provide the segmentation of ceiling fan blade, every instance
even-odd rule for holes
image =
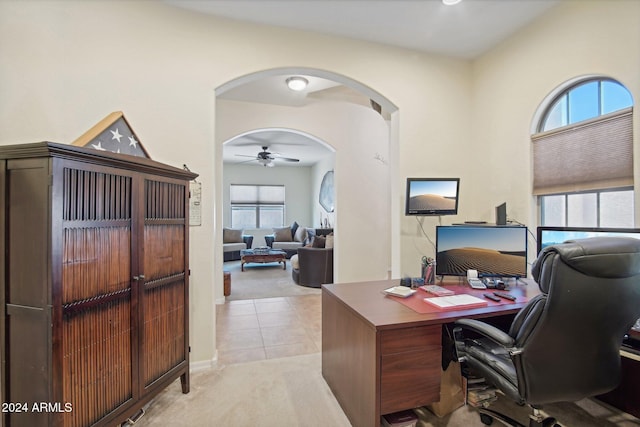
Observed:
[[[276,157],[275,160],[281,160],[291,162],[299,162],[299,159],[292,158],[280,157]]]
[[[253,159],[257,159],[257,157],[253,155],[247,155],[235,154],[235,156],[240,157],[249,157]]]
[[[236,162],[233,164],[239,164],[252,163],[256,161],[255,157],[254,159],[247,160],[243,161]]]

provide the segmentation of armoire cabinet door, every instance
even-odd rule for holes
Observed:
[[[132,176],[114,169],[98,168],[91,170],[76,168],[71,161],[62,168],[62,264],[60,293],[62,313],[61,342],[63,362],[60,374],[63,385],[62,402],[72,403],[72,411],[64,413],[64,426],[90,426],[134,397],[132,377],[135,370],[132,347],[132,289],[131,285],[132,235]]]
[[[140,349],[141,359],[141,384],[145,387],[151,386],[154,382],[173,369],[186,362],[188,355],[187,283],[188,283],[186,262],[187,244],[186,211],[188,191],[184,182],[144,178],[144,234],[143,238],[144,258],[143,264],[144,284],[141,299],[142,325]],[[183,388],[186,386],[183,377]]]

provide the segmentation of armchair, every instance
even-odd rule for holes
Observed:
[[[297,267],[292,261],[292,277],[295,283],[303,286],[319,288],[323,284],[333,283],[333,248],[300,247],[297,253]]]
[[[461,319],[455,322],[454,337],[459,359],[472,372],[482,377],[520,405],[528,404],[534,410],[529,421],[529,426],[556,426],[556,420],[541,412],[542,405],[555,402],[574,401],[600,394],[615,388],[620,378],[620,347],[624,336],[640,316],[640,240],[620,237],[600,237],[571,241],[545,248],[532,266],[532,273],[542,293],[530,301],[516,316],[507,333],[477,320]],[[488,426],[495,418],[506,425],[523,426],[514,420],[487,408],[479,408],[481,421]]]

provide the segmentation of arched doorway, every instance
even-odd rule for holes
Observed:
[[[392,255],[398,244],[397,238],[399,226],[398,214],[393,212],[391,201],[400,197],[392,194],[392,180],[397,179],[397,108],[381,95],[359,82],[331,72],[304,68],[283,68],[259,72],[237,78],[216,89],[216,162],[216,230],[222,230],[223,189],[222,184],[223,153],[222,143],[235,135],[255,129],[274,127],[293,129],[315,135],[336,148],[335,188],[336,192],[336,250],[335,281],[382,279],[388,277],[397,262]],[[335,84],[308,98],[312,101],[302,106],[286,106],[281,103],[269,104],[263,100],[252,102],[246,99],[228,99],[224,96],[246,85],[251,86],[262,80],[280,80],[283,86],[286,78],[294,75],[302,75],[331,81]],[[216,274],[222,274],[221,256],[216,256]],[[356,99],[368,101],[366,105]],[[219,289],[215,295],[223,295]]]
[[[286,229],[295,223],[298,228],[293,242],[279,243],[292,246],[287,259],[298,246],[310,244],[319,227],[334,227],[334,211],[325,209],[320,202],[320,188],[324,176],[335,169],[335,151],[329,144],[307,133],[291,129],[278,128],[252,130],[233,137],[223,143],[223,224],[228,234],[241,229],[244,236],[243,243],[250,242],[253,249],[270,245],[275,229]],[[238,252],[233,252],[238,243],[223,243],[225,269],[233,279],[233,289],[226,297],[226,301],[309,295],[318,295],[320,290],[297,285],[292,270],[294,259],[288,259],[280,269],[280,263],[254,264],[243,267]]]

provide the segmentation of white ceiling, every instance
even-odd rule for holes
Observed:
[[[164,0],[165,3],[199,12],[241,21],[308,31],[372,42],[463,59],[474,59],[492,48],[563,0],[463,0],[455,6],[444,6],[440,0]],[[236,87],[224,93],[221,98],[242,101],[294,106],[301,106],[319,99],[336,99],[368,105],[368,99],[355,91],[332,81],[306,75],[310,82],[308,89],[299,94],[287,89],[284,83],[287,76],[271,76]],[[242,161],[259,166],[258,162],[242,156],[256,156],[262,145],[267,145],[270,152],[301,159],[299,163],[277,161],[277,165],[310,165],[330,152],[321,145],[303,135],[272,129],[259,134],[243,135],[225,143],[224,152],[224,163],[238,163]]]
[[[201,12],[242,21],[334,35],[462,58],[471,59],[477,57],[531,22],[561,0],[463,0],[455,6],[444,6],[440,0],[164,0],[169,4]]]

